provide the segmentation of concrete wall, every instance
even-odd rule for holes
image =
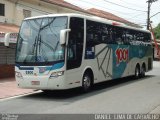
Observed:
[[[14,65],[0,65],[0,80],[3,78],[14,77],[15,76],[14,69]]]

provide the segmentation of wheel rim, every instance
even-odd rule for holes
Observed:
[[[136,77],[140,76],[139,75],[139,71],[138,67],[136,67],[135,74]]]
[[[91,80],[89,76],[84,76],[83,85],[84,89],[86,90],[90,88],[91,84]]]

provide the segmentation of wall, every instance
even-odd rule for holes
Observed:
[[[5,16],[0,16],[0,22],[14,23],[15,21],[15,16],[14,18],[15,14],[15,4],[12,2],[7,1],[9,0],[0,0],[0,3],[5,4]]]
[[[0,0],[0,4],[1,3],[5,4],[5,17],[1,16],[0,17],[1,20],[4,21],[6,20],[7,23],[12,23],[17,25],[20,26],[22,21],[24,18],[23,9],[31,11],[31,16],[36,16],[48,14],[63,13],[83,13],[81,12],[80,12],[70,9],[58,6],[53,4],[47,3],[37,0]]]
[[[1,81],[3,77],[4,78],[13,77],[15,75],[14,72],[14,65],[0,65],[0,79]]]

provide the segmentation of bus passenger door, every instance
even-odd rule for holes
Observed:
[[[67,48],[67,69],[66,74],[67,72],[66,76],[68,81],[70,81],[70,83],[72,83],[79,80],[76,79],[79,78],[80,80],[81,73],[79,72],[82,61],[83,51],[84,35],[84,19],[80,18],[73,17],[71,18],[70,19],[70,25],[71,33],[70,31],[69,36]]]

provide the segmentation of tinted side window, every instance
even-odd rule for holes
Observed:
[[[151,34],[149,33],[144,33],[144,42],[151,42]]]
[[[117,44],[125,44],[124,41],[125,43],[126,32],[125,34],[125,29],[124,28],[116,27],[115,26],[114,33],[114,39]]]
[[[135,40],[138,41],[144,41],[144,33],[137,31],[135,33]]]
[[[129,45],[132,41],[136,40],[135,39],[134,34],[134,31],[132,30],[127,29],[126,32],[126,43],[127,41]]]
[[[113,42],[112,33],[112,27],[109,25],[102,23],[95,22],[93,21],[87,20],[86,25],[87,32],[86,36],[87,34],[86,38],[87,42],[87,46],[94,46],[98,44],[105,43],[111,43]]]

